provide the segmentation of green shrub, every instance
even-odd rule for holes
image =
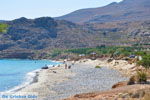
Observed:
[[[139,53],[139,48],[133,47],[118,46],[98,46],[100,47],[90,48],[84,48],[70,49],[66,50],[65,52],[69,53],[84,54],[88,55],[89,54],[93,52],[97,53],[98,54],[110,54],[117,55],[117,56],[121,54],[122,55],[128,56],[132,54],[136,54],[137,51],[137,54],[144,54],[144,52],[140,51]],[[136,52],[134,51],[137,50]]]
[[[97,57],[102,55],[106,55],[110,56],[110,54],[112,58],[119,57],[121,56],[119,55],[124,56],[128,56],[132,54],[136,55],[140,55],[141,56],[146,55],[146,52],[142,51],[141,51],[140,47],[134,47],[118,46],[105,46],[104,45],[100,46],[91,48],[79,48],[73,49],[61,50],[57,51],[59,50],[54,50],[52,53],[52,57],[56,57],[57,56],[61,54],[59,53],[76,54],[76,55],[85,54],[87,56],[88,56],[93,52],[94,52],[98,55],[96,55]]]
[[[8,25],[6,24],[0,23],[0,33],[6,33],[7,31]]]
[[[143,56],[146,55],[146,52],[142,51],[138,51],[134,53],[136,54],[135,55]]]
[[[103,68],[100,66],[95,66],[95,68]]]
[[[59,56],[63,51],[64,50],[54,49],[51,53],[51,57],[53,58]]]
[[[147,76],[146,72],[142,71],[138,71],[137,74],[137,82],[140,83],[146,83],[147,81]]]
[[[142,57],[142,60],[137,62],[138,65],[141,65],[147,69],[150,68],[150,55],[146,55]]]

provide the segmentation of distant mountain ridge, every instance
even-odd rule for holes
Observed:
[[[121,2],[117,3],[115,2],[103,7],[95,8],[84,9],[78,10],[66,15],[59,17],[58,17],[55,19],[66,20],[77,23],[99,23],[106,22],[123,21],[134,21],[145,20],[149,20],[150,18],[150,1],[148,0],[124,0]]]

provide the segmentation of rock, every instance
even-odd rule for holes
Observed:
[[[133,98],[142,98],[145,94],[145,92],[143,91],[138,91],[130,96]]]
[[[55,71],[53,71],[53,73],[58,73]]]
[[[129,98],[130,97],[128,93],[125,93],[124,95],[123,93],[121,97],[124,98]]]
[[[128,85],[127,84],[127,82],[118,82],[118,83],[113,85],[112,87],[113,89],[116,88],[124,86]]]
[[[48,67],[43,67],[40,69],[48,69]]]
[[[68,69],[71,69],[71,66],[68,66]]]
[[[135,76],[131,76],[127,84],[127,85],[131,85],[135,84],[136,78],[135,80]]]
[[[113,59],[108,59],[107,62],[109,63],[113,61]]]
[[[134,93],[136,94],[132,94],[131,97],[134,98],[139,98],[140,97],[139,93]]]

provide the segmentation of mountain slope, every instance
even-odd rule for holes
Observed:
[[[7,31],[7,33],[0,33],[0,57],[20,57],[21,54],[25,56],[32,55],[32,53],[36,53],[38,51],[43,51],[45,52],[51,50],[55,48],[63,48],[61,49],[69,48],[90,47],[98,45],[96,44],[95,44],[94,40],[93,40],[95,36],[94,33],[87,28],[83,26],[75,24],[71,22],[65,21],[61,21],[55,20],[49,17],[45,17],[34,19],[28,19],[23,17],[12,21],[6,22],[5,23],[9,25],[9,27]]]
[[[77,23],[83,23],[87,22],[96,23],[106,22],[121,21],[132,21],[145,20],[150,19],[150,1],[148,0],[125,0],[119,3],[115,3],[115,2],[103,7],[96,8],[86,9],[79,10],[63,16],[55,18],[58,19],[71,21]]]
[[[61,47],[65,48],[74,47],[80,47],[80,45],[84,47],[84,45],[86,46],[90,46],[87,44],[87,38],[92,36],[92,33],[87,32],[90,31],[82,26],[78,25],[77,25],[73,23],[65,21],[57,21],[51,18],[47,17],[42,17],[44,18],[38,18],[33,20],[31,19],[22,18],[18,19],[8,22],[6,23],[10,26],[6,34],[3,35],[3,37],[7,37],[2,39],[1,38],[0,43],[2,43],[7,39],[11,40],[11,44],[17,45],[19,48],[32,49],[38,50],[50,47],[52,48]],[[0,47],[2,47],[1,45]]]
[[[61,49],[75,48],[94,47],[104,45],[121,45],[130,46],[136,44],[141,44],[147,47],[150,47],[149,40],[150,42],[150,19],[149,6],[150,4],[148,0],[124,0],[123,2],[117,3],[113,3],[107,6],[98,8],[90,9],[86,9],[77,11],[63,17],[58,18],[54,19],[49,17],[44,17],[33,19],[28,19],[23,17],[15,20],[10,21],[0,22],[9,27],[4,28],[5,30],[0,32],[0,58],[32,58],[30,57],[39,58],[43,58],[49,54],[51,50],[58,48]],[[65,19],[71,21],[59,20],[55,19]],[[69,22],[73,21],[77,23]],[[76,24],[81,23],[83,24]]]
[[[129,46],[140,42],[143,43],[149,43],[150,37],[150,32],[149,28],[150,24],[150,21],[148,21],[142,22],[144,21],[125,23],[117,22],[101,24],[89,24],[81,25],[75,24],[71,22],[60,20],[55,20],[49,17],[41,17],[43,18],[32,19],[22,18],[7,22],[4,23],[9,25],[5,33],[0,33],[0,58],[32,58],[30,57],[37,58],[42,58],[46,56],[52,49],[60,48],[63,49],[73,48],[94,47],[104,45],[127,45]]]

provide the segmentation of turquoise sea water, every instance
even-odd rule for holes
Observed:
[[[0,60],[0,91],[6,91],[18,86],[25,83],[27,84],[27,82],[31,81],[32,78],[33,80],[34,73],[31,72],[38,69],[42,69],[40,68],[46,65],[54,65],[61,64],[57,62],[53,62],[48,60],[20,60],[12,59],[14,60],[2,59],[4,60]]]

